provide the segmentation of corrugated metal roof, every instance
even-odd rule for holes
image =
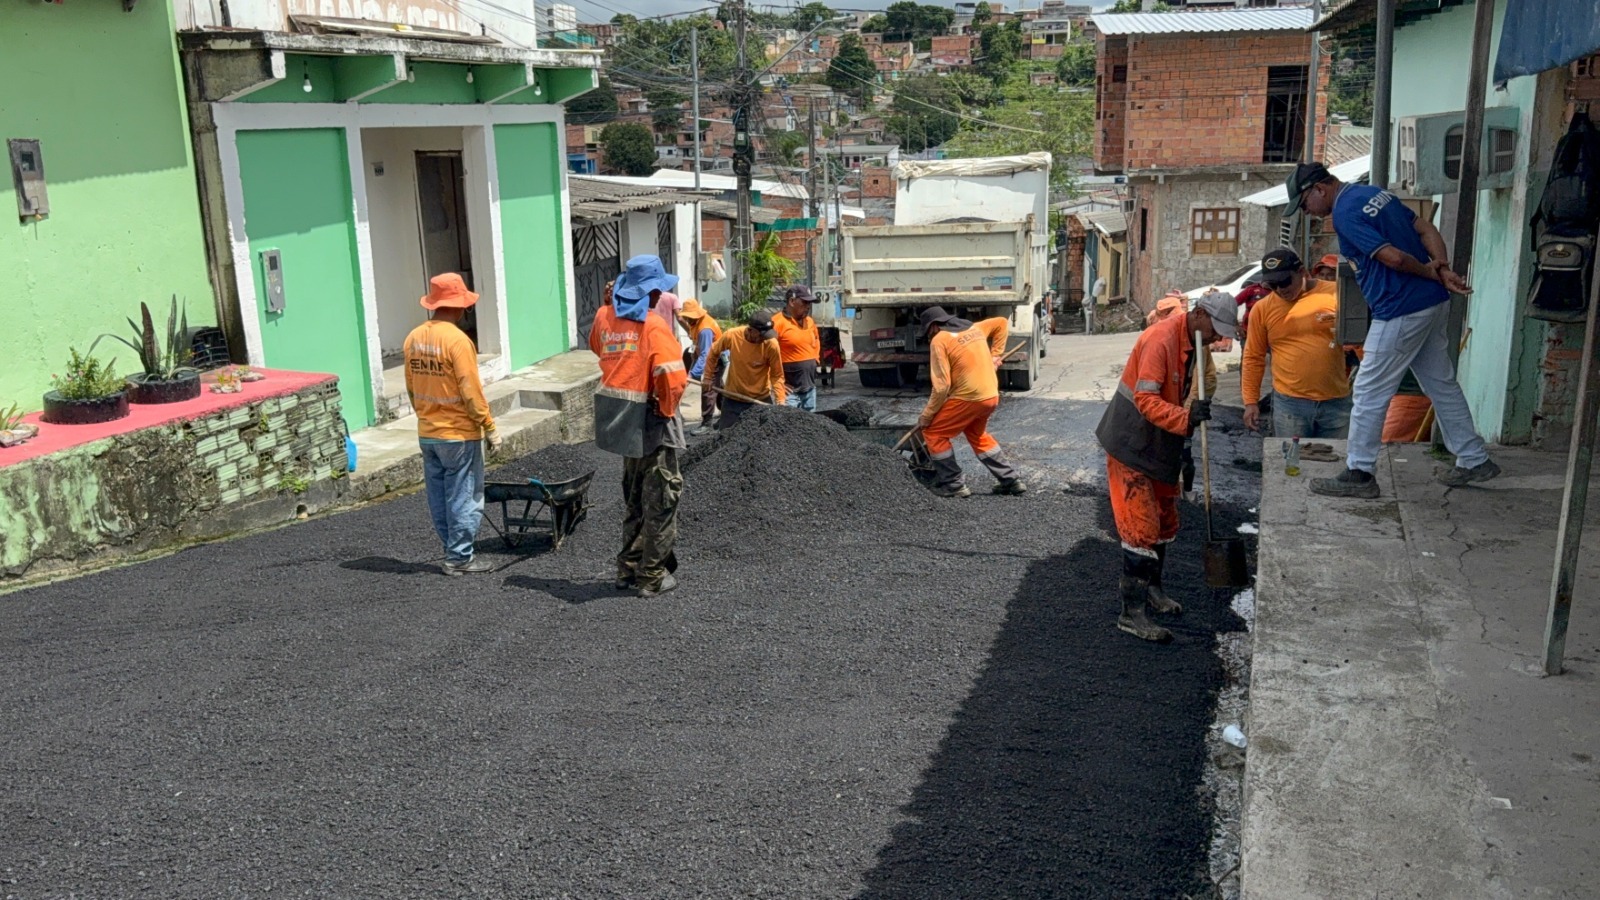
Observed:
[[[1367,181],[1370,164],[1370,155],[1365,155],[1329,168],[1330,174],[1346,183],[1363,183]],[[1283,185],[1279,185],[1241,198],[1239,202],[1269,208],[1288,205],[1287,188]]]
[[[1271,7],[1210,10],[1183,10],[1158,13],[1098,14],[1092,17],[1097,28],[1105,35],[1150,34],[1179,34],[1280,31],[1303,31],[1313,24],[1314,17],[1310,7]]]
[[[1096,229],[1109,236],[1126,233],[1127,227],[1127,214],[1120,210],[1108,210],[1104,211],[1079,213],[1079,218],[1087,225]]]
[[[616,182],[609,179],[574,175],[569,178],[569,192],[572,218],[590,220],[607,218],[625,213],[690,202],[704,200],[705,194]]]
[[[737,206],[734,202],[722,200],[704,200],[701,204],[702,214],[732,220],[737,220]],[[756,206],[751,206],[751,222],[758,224],[774,224],[783,216],[778,210]]]

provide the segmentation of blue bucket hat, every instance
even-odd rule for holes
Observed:
[[[614,296],[633,301],[645,300],[653,290],[672,291],[679,282],[679,277],[665,272],[659,256],[646,254],[633,257],[627,261],[624,273],[616,280],[613,290]]]

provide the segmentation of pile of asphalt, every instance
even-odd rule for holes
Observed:
[[[518,472],[527,472],[527,476],[549,483],[564,481],[595,471],[597,462],[591,448],[580,445],[557,444],[542,449],[518,461],[515,465]]]
[[[954,507],[937,499],[912,477],[905,458],[886,447],[862,441],[826,417],[784,407],[756,407],[743,415],[738,425],[685,452],[683,462],[686,488],[680,507],[681,527],[722,540],[747,540],[767,534],[804,533],[821,530],[874,534],[898,528],[906,519],[936,521],[949,515]]]
[[[611,587],[621,528],[620,460],[586,445],[575,450],[597,469],[588,518],[559,550],[506,551],[486,528],[478,550],[498,566],[491,574],[446,579],[422,494],[8,596],[0,604],[0,752],[12,789],[0,793],[0,894],[20,896],[379,896],[908,898],[1209,896],[1205,859],[1211,809],[1200,790],[1208,719],[1221,674],[1213,635],[1238,626],[1226,602],[1201,586],[1199,512],[1187,505],[1166,582],[1185,607],[1172,646],[1151,646],[1114,630],[1119,552],[1103,497],[934,498],[907,477],[899,461],[816,419],[773,411],[720,438],[685,471],[677,592],[647,601]],[[538,454],[492,474],[496,480],[545,473]],[[1218,527],[1231,535],[1244,510],[1222,509]]]
[[[839,416],[839,421],[847,427],[852,428],[864,427],[870,424],[874,413],[874,409],[871,404],[859,399],[853,399],[837,407],[835,411]]]

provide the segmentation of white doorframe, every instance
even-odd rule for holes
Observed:
[[[510,371],[509,311],[504,296],[504,256],[497,160],[493,137],[494,125],[547,124],[555,125],[557,169],[559,173],[559,223],[565,252],[564,279],[566,294],[569,348],[578,345],[563,107],[559,105],[430,105],[258,103],[217,102],[212,104],[235,277],[247,358],[252,365],[265,365],[261,329],[257,314],[258,298],[244,212],[244,197],[237,146],[238,131],[335,128],[345,133],[351,187],[372,404],[382,409],[383,372],[376,297],[376,287],[361,130],[367,128],[457,127],[463,130],[464,162],[482,164],[485,179],[469,179],[469,212],[475,271],[487,272],[491,283],[478,290],[495,296],[500,334],[498,363],[485,368],[481,374],[487,381],[505,377]],[[479,234],[487,231],[486,251],[493,256],[486,267],[480,255]]]

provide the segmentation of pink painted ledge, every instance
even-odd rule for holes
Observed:
[[[197,419],[271,398],[295,393],[312,386],[336,380],[335,375],[252,367],[252,371],[265,375],[264,380],[244,383],[238,393],[214,393],[209,388],[216,382],[217,370],[202,374],[202,393],[196,399],[168,404],[131,404],[129,416],[110,422],[87,425],[58,425],[41,422],[38,412],[26,416],[24,422],[40,426],[40,435],[20,445],[0,449],[0,467],[30,460],[103,439],[172,423]]]

